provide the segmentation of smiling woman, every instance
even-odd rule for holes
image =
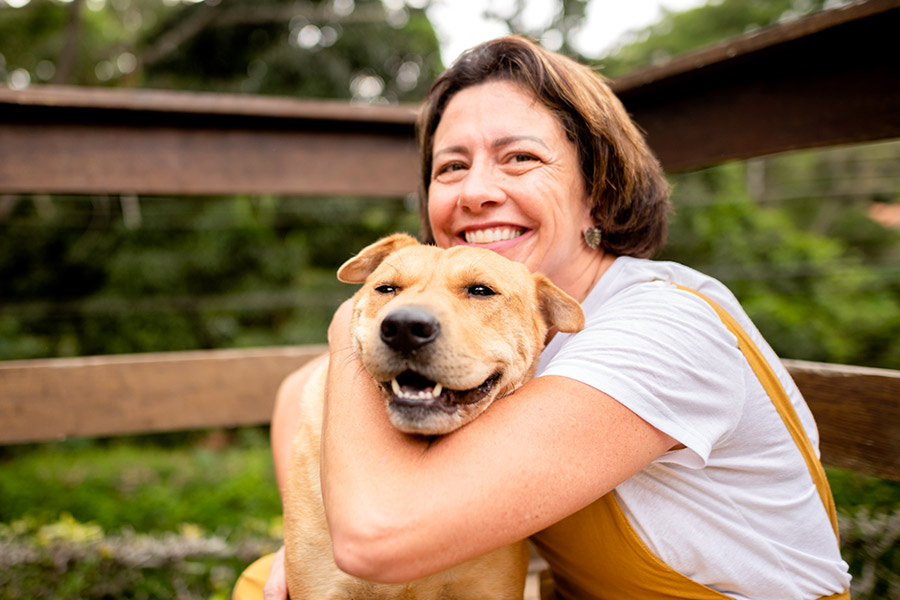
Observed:
[[[419,118],[423,234],[442,248],[488,249],[539,273],[580,303],[587,319],[582,331],[549,331],[534,378],[463,427],[434,440],[401,433],[384,413],[380,383],[391,378],[366,376],[363,357],[352,351],[356,311],[346,302],[332,318],[322,439],[321,482],[335,564],[347,573],[372,581],[398,583],[434,574],[529,536],[550,566],[552,598],[719,599],[848,599],[849,576],[838,550],[833,502],[817,456],[818,435],[810,412],[794,382],[729,290],[715,279],[678,264],[648,260],[664,243],[669,209],[668,186],[658,162],[606,83],[588,68],[516,36],[491,41],[466,52],[434,84]],[[280,482],[284,476],[301,387],[308,375],[300,373],[282,387],[273,422],[273,448]],[[458,356],[473,348],[488,358],[494,339],[508,334],[501,331],[462,337]],[[460,370],[473,372],[467,390],[490,375],[484,360],[460,361]],[[277,556],[268,583],[274,599],[283,585],[282,560]],[[379,284],[402,290],[399,262]],[[470,283],[491,285],[487,271]]]

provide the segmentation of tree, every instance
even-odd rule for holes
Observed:
[[[578,55],[573,45],[573,36],[580,28],[585,17],[590,0],[554,0],[551,7],[551,17],[548,22],[537,26],[527,23],[524,18],[524,14],[527,4],[525,0],[517,0],[505,12],[492,7],[487,8],[484,13],[487,18],[504,23],[510,33],[523,35],[530,38],[540,40],[545,47],[574,57]]]
[[[334,280],[334,271],[351,250],[393,230],[415,231],[417,218],[401,199],[373,201],[360,198],[331,198],[325,203],[313,199],[266,197],[191,198],[40,196],[8,196],[0,199],[0,359],[173,350],[323,341],[330,313],[352,290]],[[285,0],[226,0],[198,3],[128,0],[61,3],[49,0],[34,0],[19,9],[0,4],[0,47],[8,72],[32,81],[111,86],[129,86],[352,99],[373,102],[412,102],[420,98],[441,66],[437,39],[422,10],[406,6],[390,8],[376,0],[301,2]]]
[[[357,98],[368,101],[416,101],[442,67],[436,38],[423,10],[410,7],[388,8],[379,0],[326,0],[295,2],[291,0],[223,0],[196,2],[169,0],[123,0],[59,3],[54,0],[35,0],[17,9],[0,4],[0,49],[8,75],[15,73],[26,82],[139,87],[275,94],[327,98]]]
[[[765,27],[799,18],[840,3],[827,0],[757,0],[750,2],[743,0],[723,0],[719,2],[708,2],[701,6],[681,12],[666,11],[658,22],[638,31],[631,32],[620,40],[619,45],[606,56],[596,60],[605,75],[613,78],[643,67],[660,64],[677,55],[727,39],[748,33]]]

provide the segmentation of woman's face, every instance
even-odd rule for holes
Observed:
[[[524,264],[534,272],[543,272],[564,289],[600,253],[587,247],[581,233],[592,221],[575,145],[567,138],[562,123],[524,87],[509,81],[491,81],[459,91],[449,102],[434,135],[432,172],[429,188],[429,218],[438,246],[473,245],[482,246]]]

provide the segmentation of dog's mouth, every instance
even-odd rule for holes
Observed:
[[[394,405],[421,408],[437,408],[449,414],[455,413],[460,406],[476,404],[489,396],[501,374],[495,373],[486,379],[477,387],[465,390],[452,390],[438,382],[433,381],[414,371],[408,370],[401,373],[391,380],[381,384],[390,396]]]

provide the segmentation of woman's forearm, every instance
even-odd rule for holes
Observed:
[[[322,443],[321,467],[323,495],[337,563],[343,570],[367,579],[391,579],[390,562],[398,558],[396,549],[391,551],[392,541],[402,537],[402,529],[415,527],[413,523],[404,521],[404,515],[413,516],[405,507],[415,500],[410,493],[404,492],[404,477],[400,477],[402,471],[407,471],[416,454],[425,451],[427,445],[424,440],[405,435],[393,428],[387,418],[381,395],[352,351],[334,351],[330,360]]]

